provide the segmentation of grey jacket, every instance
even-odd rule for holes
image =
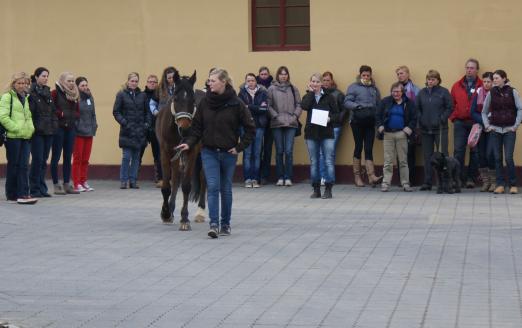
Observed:
[[[522,104],[519,93],[516,89],[513,89],[513,94],[517,111],[516,119],[514,126],[510,127],[502,127],[491,125],[489,122],[489,115],[491,100],[491,92],[487,94],[487,95],[484,101],[483,108],[481,113],[485,129],[492,128],[496,132],[502,134],[511,131],[516,130],[521,123],[522,119]]]
[[[379,89],[375,85],[373,81],[371,85],[364,85],[359,81],[352,84],[347,88],[346,95],[344,101],[344,107],[350,111],[350,121],[352,121],[353,113],[355,111],[362,108],[378,108],[380,103],[381,97]]]
[[[271,117],[270,128],[290,127],[297,128],[298,126],[298,119],[302,112],[300,105],[300,95],[298,90],[293,85],[286,83],[273,82],[268,91],[268,109]],[[295,92],[292,93],[292,87]]]
[[[80,93],[79,106],[79,118],[76,122],[76,133],[78,136],[82,136],[86,137],[95,136],[98,125],[97,125],[94,101],[92,97],[82,92]]]
[[[418,94],[416,98],[416,103],[418,122],[420,128],[423,133],[432,134],[437,134],[440,129],[448,129],[448,120],[453,108],[453,101],[449,92],[446,88],[440,86],[436,86],[431,89],[427,87],[423,88]]]

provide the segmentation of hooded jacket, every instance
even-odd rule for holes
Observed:
[[[278,128],[287,127],[298,128],[298,119],[302,112],[300,105],[300,95],[298,89],[289,83],[282,83],[275,81],[272,84],[268,90],[268,107],[271,118],[270,125],[271,128]]]
[[[28,96],[25,97],[24,105],[19,99],[17,93],[13,90],[12,90],[2,95],[0,99],[0,122],[7,132],[7,137],[13,139],[30,139],[34,132],[34,127],[31,113],[29,106]],[[12,110],[11,107],[11,101],[12,103]]]
[[[255,135],[255,126],[250,112],[244,104],[237,96],[231,85],[227,85],[225,92],[221,95],[208,91],[197,107],[196,113],[192,122],[190,135],[186,139],[186,143],[192,148],[201,140],[203,146],[213,149],[218,149],[226,151],[235,147],[237,152],[242,151],[249,146]],[[245,132],[240,139],[240,132],[242,126]]]

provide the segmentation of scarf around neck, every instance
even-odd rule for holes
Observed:
[[[65,94],[67,100],[75,102],[76,101],[79,99],[79,91],[75,83],[71,89],[67,88],[64,84],[63,86],[59,80],[57,83],[56,81],[56,86],[62,90]]]
[[[231,100],[235,98],[236,97],[236,93],[234,89],[228,83],[223,94],[219,94],[212,92],[209,90],[207,91],[206,96],[207,103],[208,103],[210,108],[215,109],[221,108]]]

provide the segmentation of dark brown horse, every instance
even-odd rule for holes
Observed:
[[[156,134],[160,145],[161,161],[163,176],[163,184],[161,190],[163,197],[163,203],[161,213],[161,218],[163,222],[168,224],[173,223],[173,215],[175,208],[176,195],[180,185],[183,193],[183,203],[179,230],[184,231],[192,230],[188,217],[188,200],[198,201],[198,210],[195,218],[195,222],[205,222],[205,206],[206,184],[199,156],[200,149],[199,145],[179,154],[175,149],[189,133],[195,109],[200,100],[205,96],[201,90],[194,91],[194,84],[196,80],[196,72],[190,77],[180,77],[177,71],[174,76],[175,86],[174,95],[164,108],[160,108],[156,121]]]

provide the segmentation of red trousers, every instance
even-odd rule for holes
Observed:
[[[93,141],[93,137],[76,136],[74,146],[72,166],[72,179],[75,186],[85,183],[87,180],[87,174],[89,161],[91,153],[92,145]]]

